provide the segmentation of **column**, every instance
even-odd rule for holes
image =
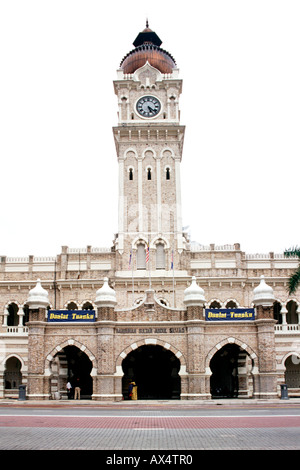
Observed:
[[[98,352],[97,355],[98,367],[97,374],[94,378],[94,390],[92,398],[93,400],[106,401],[115,401],[122,400],[122,375],[115,375],[115,359],[114,336],[115,328],[112,322],[101,321],[97,323],[97,348]],[[98,310],[98,317],[101,317],[100,307]]]
[[[115,327],[116,316],[115,307],[117,303],[116,298],[116,292],[109,285],[108,278],[104,278],[104,285],[97,291],[95,303],[97,307],[97,314],[98,322],[96,323],[97,333],[97,361],[98,359],[97,373],[94,377],[94,389],[92,399],[97,400],[107,401],[110,400],[122,400],[122,375],[116,374],[115,365],[115,349],[114,345]]]
[[[138,160],[138,210],[139,222],[138,227],[139,233],[143,233],[143,175],[142,158],[139,157]]]
[[[125,214],[124,207],[124,160],[123,158],[119,158],[118,165],[119,163],[119,190],[118,213],[118,250],[121,251],[124,249],[124,212]]]
[[[41,286],[41,282],[38,278],[35,288],[31,289],[28,296],[27,303],[29,310],[28,335],[28,368],[27,395],[29,399],[36,400],[50,399],[50,376],[46,375],[45,370],[45,333],[47,325],[46,318],[46,310],[49,305],[48,292]]]
[[[7,308],[5,307],[4,311],[3,326],[3,327],[7,327],[7,320],[9,313]]]
[[[257,344],[258,370],[254,377],[254,397],[259,398],[269,399],[278,397],[277,392],[277,382],[278,374],[276,370],[275,334],[275,328],[276,320],[274,320],[274,311],[273,307],[275,299],[272,287],[266,284],[264,276],[261,276],[260,284],[254,290],[253,304],[256,306],[256,318],[255,322],[257,329]]]
[[[204,348],[205,342],[205,320],[193,321],[187,321],[187,361],[188,383],[188,393],[184,394],[182,393],[182,399],[196,400],[203,399],[210,399],[210,394],[209,387],[207,387],[207,377],[205,369],[205,352]],[[193,309],[197,308],[202,310],[202,307],[187,307]],[[202,312],[198,312],[202,317]]]
[[[210,398],[207,376],[205,369],[205,322],[203,319],[204,306],[206,302],[203,289],[196,283],[196,278],[193,275],[191,285],[184,291],[184,303],[186,307],[187,341],[187,353],[188,393],[181,398],[192,399],[206,399]]]
[[[281,312],[282,318],[282,330],[285,331],[287,330],[287,321],[286,317],[288,312],[285,306],[284,305],[281,309],[280,314]]]
[[[177,157],[175,157],[175,170],[176,192],[176,227],[175,227],[177,238],[177,244],[178,250],[182,250],[183,248],[182,231],[182,224],[181,203],[181,188],[180,167],[180,159]]]
[[[42,400],[50,398],[50,392],[49,387],[50,377],[46,377],[44,372],[45,350],[44,352],[45,331],[47,324],[45,320],[46,316],[46,310],[40,307],[39,309],[29,310],[28,335],[28,370],[27,389],[26,394],[29,400]]]
[[[24,311],[23,307],[20,307],[18,313],[19,318],[18,331],[21,332],[23,331],[23,320],[25,313],[24,315]]]
[[[161,162],[160,157],[157,156],[156,163],[157,184],[157,227],[155,227],[156,231],[161,234],[162,223],[161,216],[162,216],[161,211]]]

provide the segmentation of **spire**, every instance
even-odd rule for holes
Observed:
[[[152,44],[159,47],[162,43],[161,39],[160,39],[156,33],[149,28],[149,23],[147,18],[146,21],[146,28],[141,32],[138,35],[133,43],[134,46],[137,47],[144,44]]]

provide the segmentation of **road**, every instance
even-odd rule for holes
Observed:
[[[187,451],[206,450],[293,450],[300,449],[300,405],[288,405],[279,403],[275,405],[245,406],[232,405],[228,406],[204,405],[198,406],[170,405],[162,403],[158,404],[115,405],[113,404],[101,406],[76,404],[32,406],[19,404],[5,405],[0,405],[0,450],[97,450],[114,451],[111,455],[119,455],[118,452],[149,450],[176,452],[182,451],[182,455],[187,455]]]

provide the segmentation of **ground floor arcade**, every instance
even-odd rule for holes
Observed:
[[[128,386],[134,380],[138,388],[138,400],[173,400],[193,398],[189,393],[189,383],[195,379],[195,374],[189,374],[182,354],[173,347],[157,340],[152,342],[148,339],[134,344],[129,347],[129,352],[119,354],[118,365],[112,375],[112,388],[103,399],[107,399],[110,394],[112,400],[128,400]],[[200,374],[205,384],[205,388],[202,399],[219,398],[255,398],[255,384],[258,379],[257,370],[251,352],[235,342],[228,342],[217,345],[207,361],[208,367],[204,374]],[[75,388],[79,380],[81,390],[80,399],[102,399],[97,396],[97,384],[101,378],[96,372],[94,365],[94,360],[83,345],[72,340],[63,347],[58,347],[48,365],[48,370],[44,372],[47,392],[39,398],[67,398],[66,383],[70,382],[72,386],[69,398],[74,399]],[[27,369],[21,356],[11,355],[4,363],[2,378],[3,386],[2,391],[3,398],[17,398],[19,394],[19,386],[23,384],[27,385],[28,379]],[[286,383],[291,397],[299,395],[300,373],[300,360],[295,355],[291,354],[286,356],[282,365],[284,369],[284,374],[282,378],[278,377],[278,384]]]

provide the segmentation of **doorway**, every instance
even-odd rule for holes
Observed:
[[[180,366],[180,361],[171,351],[157,345],[144,345],[131,352],[122,362],[122,366],[124,374],[122,381],[122,391],[124,399],[128,399],[128,386],[131,381],[135,381],[137,385],[138,399],[143,400],[170,399],[180,399],[181,387],[181,382],[179,374]]]
[[[82,399],[91,399],[93,391],[93,381],[91,376],[92,366],[92,362],[85,353],[75,346],[67,346],[58,353],[57,353],[52,364],[52,371],[51,390],[53,394],[57,390],[62,397],[66,398],[66,387],[67,381],[70,381],[72,388],[71,398],[74,398],[74,390],[79,380],[81,390],[80,397]]]
[[[252,368],[252,363],[249,364],[249,355],[236,344],[227,344],[220,349],[212,358],[210,362],[210,367],[212,374],[210,380],[210,389],[212,398],[228,398],[237,397],[242,395],[246,396],[250,396],[250,375],[249,373]]]

